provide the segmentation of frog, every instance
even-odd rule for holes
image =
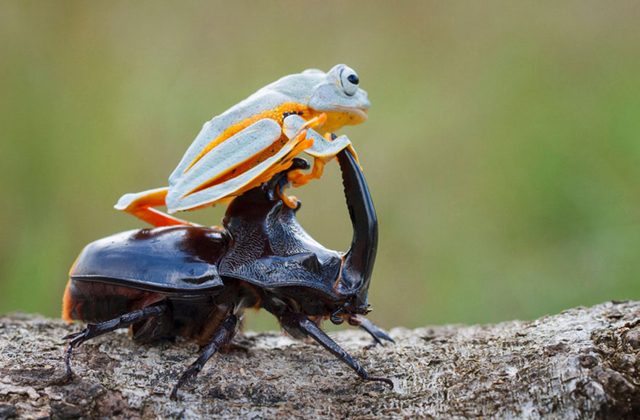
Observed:
[[[298,169],[288,172],[289,186],[300,187],[312,180],[321,178],[325,165],[346,147],[357,158],[353,145],[346,135],[337,136],[334,132],[346,125],[355,125],[365,121],[370,104],[367,93],[359,85],[360,80],[356,72],[345,64],[338,64],[326,72],[316,69],[308,69],[296,74],[287,75],[259,90],[247,98],[205,123],[169,178],[168,186],[124,195],[117,202],[115,209],[131,214],[156,227],[195,224],[171,215],[180,211],[189,211],[232,201],[236,197],[268,181],[276,174],[290,168],[295,157],[304,152],[313,158],[313,167],[308,173]],[[284,203],[292,209],[298,205],[296,197],[286,195],[283,189],[280,193]],[[156,208],[166,206],[166,213]]]

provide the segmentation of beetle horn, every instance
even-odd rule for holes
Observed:
[[[377,251],[378,233],[377,217],[366,181],[354,156],[348,149],[344,149],[337,156],[342,174],[345,196],[351,219],[354,233],[350,248],[345,255],[344,263],[337,291],[344,296],[357,294],[361,301],[362,306],[366,304],[366,298]]]

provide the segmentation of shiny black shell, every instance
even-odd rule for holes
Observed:
[[[63,317],[68,320],[77,319],[93,322],[136,310],[164,299],[174,302],[174,317],[188,318],[187,313],[197,306],[201,313],[195,318],[207,319],[209,309],[221,305],[233,305],[238,308],[261,307],[276,315],[288,310],[312,316],[327,316],[345,305],[357,313],[366,311],[368,289],[377,246],[377,223],[371,198],[359,166],[353,155],[345,150],[338,155],[347,204],[354,228],[352,244],[346,253],[330,250],[313,239],[296,220],[296,210],[286,206],[280,196],[288,180],[286,171],[277,174],[270,181],[239,196],[228,206],[221,228],[190,226],[175,226],[124,232],[90,243],[80,254],[70,272],[70,281],[64,298]],[[309,168],[306,161],[296,157],[290,170]]]
[[[98,240],[86,246],[79,256],[70,274],[72,280],[82,281],[107,282],[149,291],[161,292],[167,294],[208,294],[225,287],[218,272],[218,264],[228,248],[229,239],[225,232],[210,228],[179,226],[172,226],[123,232]]]

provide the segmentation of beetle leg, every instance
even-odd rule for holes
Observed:
[[[238,323],[238,317],[232,313],[226,318],[222,324],[222,326],[216,334],[210,344],[207,345],[204,350],[195,362],[189,366],[181,376],[171,392],[170,398],[175,401],[178,389],[187,381],[195,379],[209,359],[223,347],[229,345],[236,332],[236,328]]]
[[[386,383],[393,388],[393,383],[390,379],[381,377],[371,377],[361,365],[358,361],[354,359],[311,320],[306,316],[296,313],[288,312],[280,317],[280,321],[283,328],[297,338],[307,336],[312,338],[346,364],[358,374],[362,379],[369,381],[377,381]]]
[[[383,340],[395,343],[395,342],[385,331],[378,327],[366,318],[362,318],[357,316],[351,316],[350,323],[355,326],[358,326],[368,332],[372,337],[374,341],[368,345],[364,347],[364,351],[372,348],[379,344],[384,346]]]
[[[70,341],[65,351],[65,364],[68,378],[72,378],[74,375],[70,365],[70,361],[73,349],[78,347],[86,341],[117,329],[126,327],[149,318],[158,316],[164,313],[167,308],[165,303],[155,305],[146,307],[123,315],[117,318],[104,322],[96,324],[87,324],[87,326],[82,332],[72,333],[62,338]]]

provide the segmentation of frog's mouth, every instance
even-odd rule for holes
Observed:
[[[356,116],[358,120],[358,121],[354,123],[357,124],[366,121],[366,120],[368,117],[366,110],[360,109],[359,108],[352,110],[354,111],[352,115]]]
[[[366,112],[368,108],[356,107],[348,107],[336,105],[334,105],[334,108],[338,109],[341,111],[345,113],[353,116],[360,119],[361,120],[357,123],[362,122],[366,120],[367,116]]]
[[[324,112],[327,116],[327,121],[320,127],[316,129],[321,134],[328,132],[334,132],[346,125],[355,125],[364,122],[367,118],[366,110],[361,108],[347,107],[336,106],[333,108],[338,110]]]

